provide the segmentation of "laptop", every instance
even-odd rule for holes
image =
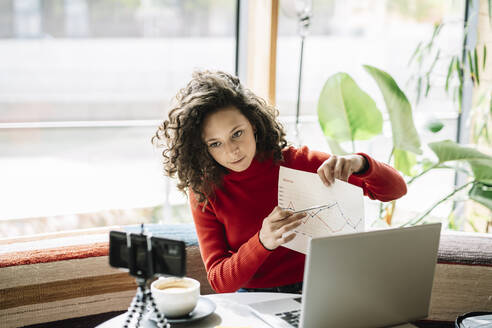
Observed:
[[[302,297],[298,295],[288,298],[249,304],[255,314],[274,327],[301,327],[305,328],[334,327],[350,328],[355,327],[384,327],[407,324],[400,327],[414,327],[408,323],[428,316],[429,307],[440,236],[441,223],[404,228],[398,228],[316,238],[311,238],[305,265],[303,290]]]

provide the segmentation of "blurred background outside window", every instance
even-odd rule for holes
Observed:
[[[172,184],[167,184],[162,172],[160,152],[153,149],[150,140],[165,113],[171,99],[189,80],[194,69],[219,69],[234,73],[235,55],[236,2],[225,0],[5,0],[0,3],[0,237],[102,226],[145,222],[190,220],[186,199]],[[164,213],[164,208],[172,208],[175,213]]]
[[[194,69],[219,69],[234,73],[236,46],[236,0],[7,0],[0,4],[0,237],[83,228],[145,222],[190,222],[191,218],[186,199],[162,173],[160,153],[151,146],[150,139],[165,114],[171,98],[189,80]],[[325,81],[336,72],[346,72],[375,100],[380,110],[385,113],[385,104],[375,82],[363,68],[363,64],[371,65],[390,73],[412,102],[415,124],[424,145],[433,140],[456,139],[458,108],[443,89],[447,66],[437,62],[430,95],[416,104],[415,85],[409,82],[417,72],[407,64],[418,43],[428,41],[436,22],[445,23],[438,40],[444,58],[459,54],[463,46],[463,25],[466,0],[313,0],[311,25],[305,42],[301,100],[301,141],[312,149],[330,152],[317,120],[317,101]],[[280,0],[277,52],[276,101],[290,141],[294,141],[294,117],[296,110],[300,45],[296,17],[289,0]],[[407,196],[398,202],[395,220],[405,220],[424,210],[454,187],[454,171],[436,170],[411,186]],[[391,130],[385,116],[384,134],[366,142],[355,142],[355,149],[386,162],[391,151]],[[377,216],[377,202],[366,199],[366,225],[370,226]],[[444,127],[438,134],[426,133],[424,127],[431,118],[444,122]],[[435,209],[429,220],[441,220],[450,213],[452,202]],[[429,149],[424,147],[424,155],[432,156]],[[350,151],[352,145],[341,145]]]

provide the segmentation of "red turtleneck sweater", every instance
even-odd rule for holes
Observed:
[[[259,232],[264,218],[268,216],[277,204],[279,165],[294,169],[315,173],[319,167],[330,155],[322,152],[312,151],[305,147],[298,149],[291,147],[283,149],[283,162],[275,165],[271,159],[260,163],[255,158],[249,168],[242,172],[230,172],[224,176],[222,188],[215,190],[215,197],[211,197],[203,212],[201,204],[197,204],[196,198],[190,192],[190,204],[197,232],[201,253],[207,272],[208,279],[213,289],[218,292],[233,292],[242,287],[251,288],[263,288],[287,285],[302,281],[303,275],[305,255],[283,247],[270,251],[264,248],[259,240]],[[368,156],[361,153],[367,160],[370,167],[362,174],[352,174],[347,181],[362,188],[365,195],[373,199],[388,201],[399,198],[406,193],[406,185],[403,179],[395,169]]]

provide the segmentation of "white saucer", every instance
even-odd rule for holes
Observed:
[[[198,299],[197,304],[195,308],[192,312],[187,315],[183,317],[173,318],[166,318],[169,323],[180,323],[196,321],[204,318],[212,314],[216,309],[216,304],[211,300],[207,298],[200,296]],[[149,315],[149,319],[156,322],[158,321],[155,312],[153,312]]]

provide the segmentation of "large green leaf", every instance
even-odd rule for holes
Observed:
[[[412,153],[404,150],[396,149],[394,151],[394,164],[396,169],[408,176],[412,176],[415,175],[414,168],[416,164],[417,163],[415,154]]]
[[[372,98],[358,87],[354,80],[347,73],[337,73],[330,77],[326,82],[319,97],[318,106],[318,119],[324,134],[329,138],[338,142],[358,140],[367,140],[382,132],[382,115]]]
[[[437,156],[440,164],[448,161],[465,160],[492,160],[492,157],[481,152],[473,148],[468,147],[460,145],[450,140],[443,140],[445,141],[434,142],[427,144]]]
[[[467,160],[471,167],[474,175],[475,179],[481,182],[492,185],[492,158],[490,159],[483,159],[471,160]]]
[[[492,185],[488,185],[480,183],[475,183],[469,192],[469,197],[475,201],[476,201],[490,209],[492,212]]]
[[[470,147],[462,146],[450,140],[444,140],[444,141],[429,143],[429,146],[437,156],[439,161],[439,164],[450,161],[464,161],[468,162],[473,172],[474,178],[479,181],[489,184],[492,184],[492,156],[490,156]]]
[[[410,103],[405,95],[391,76],[387,73],[372,66],[364,65],[366,70],[376,81],[385,101],[391,122],[393,139],[393,146],[398,149],[410,151],[416,154],[422,154],[420,139],[413,121],[412,110]]]

